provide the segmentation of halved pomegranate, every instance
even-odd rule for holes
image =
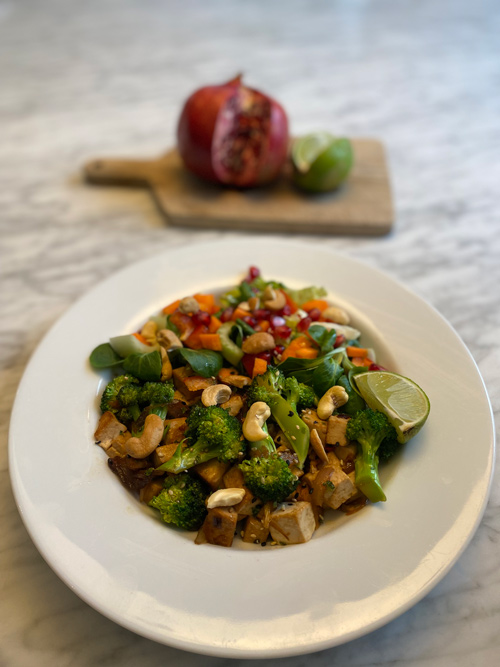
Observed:
[[[277,177],[286,159],[288,150],[288,123],[286,113],[278,102],[258,91],[244,86],[240,75],[226,84],[201,88],[191,95],[186,102],[180,116],[177,133],[179,151],[186,167],[199,176],[205,179],[239,187],[249,187],[268,183]]]

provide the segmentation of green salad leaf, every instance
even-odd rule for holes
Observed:
[[[308,335],[312,338],[320,348],[320,354],[322,355],[331,351],[335,343],[337,335],[335,329],[328,329],[320,324],[310,325],[307,331]]]
[[[104,343],[97,346],[90,355],[89,360],[93,368],[98,369],[104,369],[120,365],[123,360],[109,343]]]
[[[302,359],[289,357],[277,367],[283,372],[286,377],[293,376],[299,381],[313,388],[313,389],[318,396],[322,396],[329,388],[337,383],[338,379],[344,372],[342,368],[339,364],[333,357],[337,352],[333,350],[315,359]]]
[[[301,306],[308,301],[315,299],[321,298],[328,295],[326,291],[323,287],[312,286],[311,286],[297,290],[294,290],[286,287],[285,290],[296,304],[300,307]]]
[[[124,370],[138,378],[145,381],[160,381],[161,375],[162,363],[160,353],[157,349],[149,353],[137,353],[127,356],[123,362],[123,366]]]
[[[176,349],[173,355],[175,359],[181,357],[192,369],[196,374],[206,378],[216,376],[222,368],[223,362],[223,358],[221,354],[215,351],[202,349],[198,350],[194,350],[186,348]]]

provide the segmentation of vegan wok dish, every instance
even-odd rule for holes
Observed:
[[[248,274],[237,286],[220,296],[199,293],[176,300],[146,322],[139,332],[112,338],[92,351],[89,362],[96,369],[113,369],[114,376],[105,387],[100,403],[101,413],[94,440],[106,453],[109,467],[126,487],[156,511],[163,521],[186,531],[197,531],[196,542],[230,547],[236,535],[246,542],[273,546],[308,542],[329,511],[351,514],[371,503],[387,500],[378,475],[379,462],[385,461],[422,428],[430,409],[426,395],[414,382],[377,364],[375,350],[363,346],[362,333],[352,326],[348,312],[327,300],[325,289],[314,287],[294,290],[279,282],[265,280],[256,267],[250,267]]]

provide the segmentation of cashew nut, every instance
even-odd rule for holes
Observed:
[[[350,321],[350,317],[346,311],[338,307],[330,306],[323,311],[322,315],[326,320],[343,325],[348,325]]]
[[[164,430],[164,422],[157,414],[151,414],[146,417],[143,433],[140,437],[132,437],[127,440],[124,446],[128,454],[132,457],[138,459],[145,458],[151,454],[161,442]]]
[[[238,303],[238,308],[249,312],[250,311],[250,307],[249,302],[245,301]]]
[[[333,386],[325,393],[319,401],[317,408],[317,414],[320,419],[326,420],[333,414],[334,410],[348,402],[349,396],[343,387],[337,386]]]
[[[231,396],[231,389],[227,385],[223,384],[217,384],[208,387],[204,389],[201,396],[201,400],[204,406],[208,407],[216,405],[227,402]]]
[[[181,313],[186,314],[192,314],[196,313],[200,310],[200,306],[194,297],[184,297],[180,302],[178,308]]]
[[[263,297],[264,303],[265,308],[275,311],[280,310],[286,305],[286,299],[285,294],[281,291],[276,291],[268,285],[263,293]]]
[[[162,364],[161,373],[161,380],[163,381],[171,379],[173,371],[171,363],[167,352],[164,347],[160,347],[160,352]]]
[[[157,341],[156,336],[158,325],[152,320],[148,320],[144,325],[141,330],[141,334],[146,340],[150,345],[156,345]]]
[[[168,351],[178,348],[182,348],[183,344],[177,335],[172,331],[168,329],[163,329],[158,332],[156,337],[158,342],[161,347]]]
[[[245,354],[258,354],[262,352],[274,349],[276,345],[274,338],[272,335],[266,332],[259,332],[251,335],[243,341],[241,348]]]
[[[255,296],[256,297],[253,297],[248,300],[248,304],[252,312],[258,309],[260,305],[260,301],[259,297]]]
[[[313,428],[310,433],[310,443],[314,451],[317,455],[323,462],[328,463],[329,461],[328,457],[325,450],[323,443],[318,433],[317,429]]]
[[[271,411],[268,405],[262,401],[258,401],[250,406],[242,427],[244,437],[251,442],[255,442],[267,438],[267,433],[263,430],[262,426],[271,415]]]
[[[210,495],[207,500],[207,509],[211,509],[217,507],[225,507],[237,505],[245,497],[245,488],[228,488],[226,489],[219,489]]]

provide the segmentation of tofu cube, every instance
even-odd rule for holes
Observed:
[[[238,503],[235,507],[240,519],[245,516],[249,516],[253,514],[253,510],[257,505],[257,500],[245,485],[243,475],[241,471],[237,466],[232,466],[225,474],[223,478],[224,488],[245,488],[245,495],[240,503]]]
[[[186,365],[173,370],[173,379],[175,388],[180,391],[182,395],[189,399],[195,398],[201,395],[202,391],[209,386],[215,384],[215,380],[211,378],[203,378],[194,374]]]
[[[245,523],[245,528],[243,538],[243,542],[256,543],[260,543],[265,542],[269,534],[269,527],[266,528],[262,522],[257,518],[252,516],[248,516]]]
[[[196,465],[193,469],[199,476],[202,479],[208,484],[213,491],[217,490],[223,485],[223,478],[231,464],[219,462],[216,458],[212,460]]]
[[[165,427],[168,427],[163,443],[167,445],[171,443],[178,443],[182,441],[184,437],[187,426],[187,419],[183,417],[179,417],[181,418],[167,419],[165,422]]]
[[[231,507],[219,507],[208,510],[207,516],[201,529],[208,543],[220,546],[229,547],[232,545],[238,519],[237,512]]]
[[[292,503],[284,503],[280,506],[271,514],[270,531],[272,538],[279,543],[292,544],[304,543],[310,540],[315,530],[316,524],[313,509],[309,502],[300,501]]]
[[[337,457],[331,451],[328,454],[329,465],[333,468],[334,472],[330,474],[328,481],[334,486],[332,487],[326,484],[323,499],[323,506],[334,509],[338,509],[341,505],[356,494],[357,490],[353,479],[342,471],[341,463]]]
[[[242,397],[236,394],[231,396],[228,400],[220,405],[220,407],[228,411],[231,416],[236,416],[241,410],[243,406],[243,402]]]
[[[326,439],[327,435],[328,422],[319,418],[316,411],[311,409],[307,409],[302,411],[301,415],[301,419],[306,423],[310,430],[316,429],[321,440],[324,446],[327,441]]]
[[[326,444],[331,445],[346,446],[349,442],[346,436],[346,430],[349,419],[335,415],[329,418],[327,425]]]
[[[159,467],[164,463],[170,460],[174,455],[179,444],[178,442],[173,442],[168,444],[158,446],[153,453],[153,462],[155,467]]]

